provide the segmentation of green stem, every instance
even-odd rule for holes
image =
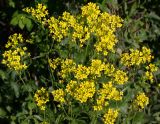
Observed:
[[[87,53],[89,44],[89,40],[87,43],[87,46],[85,50],[85,59],[86,61]]]
[[[46,121],[46,112],[45,114],[46,111],[44,109],[44,121]]]
[[[18,75],[23,84],[25,85],[25,83],[23,79],[22,78],[20,73],[18,73]]]

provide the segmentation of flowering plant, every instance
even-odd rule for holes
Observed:
[[[39,3],[36,8],[24,8],[23,11],[31,15],[33,20],[38,24],[40,29],[43,34],[40,34],[42,39],[38,42],[36,35],[36,31],[32,33],[30,39],[24,40],[21,34],[14,34],[9,37],[9,41],[6,45],[7,50],[3,53],[3,59],[2,63],[12,70],[21,75],[32,70],[33,68],[45,71],[43,77],[38,77],[40,81],[35,80],[36,88],[37,89],[34,93],[34,102],[38,106],[36,113],[46,113],[43,119],[39,120],[45,123],[89,123],[94,124],[103,123],[107,124],[122,123],[126,123],[134,118],[133,114],[141,113],[149,103],[149,93],[148,95],[149,88],[154,81],[154,73],[159,69],[156,65],[152,63],[153,57],[150,49],[144,46],[139,49],[131,49],[127,51],[119,52],[120,48],[119,43],[123,41],[118,41],[117,34],[118,30],[123,24],[123,19],[116,15],[112,15],[106,12],[101,12],[100,8],[94,3],[89,3],[86,5],[81,7],[81,13],[76,14],[72,14],[68,12],[65,12],[57,18],[49,15],[47,7]],[[36,46],[36,49],[40,55],[36,56],[32,52],[28,46]],[[50,111],[55,118],[50,118]],[[125,119],[130,117],[130,120]],[[40,65],[37,64],[39,60]],[[26,82],[22,79],[24,83]]]

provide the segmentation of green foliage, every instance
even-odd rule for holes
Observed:
[[[13,14],[11,22],[9,23],[14,26],[19,26],[20,29],[24,29],[25,26],[27,30],[30,31],[32,30],[33,26],[31,19],[27,18],[28,17],[24,14],[17,13],[19,12],[17,11]]]

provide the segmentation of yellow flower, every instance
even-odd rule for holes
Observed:
[[[61,63],[61,70],[59,74],[62,78],[65,78],[69,75],[74,72],[76,67],[76,63],[71,59],[65,59],[67,60],[62,60]]]
[[[18,34],[16,33],[10,36],[9,37],[7,44],[4,46],[7,48],[11,48],[9,47],[16,48],[19,44],[24,42],[24,40],[22,36],[22,34]]]
[[[90,73],[89,67],[88,69],[87,67],[82,65],[78,65],[78,67],[74,70],[75,76],[76,79],[79,80],[86,79]]]
[[[23,42],[24,44],[24,40],[21,34],[18,34],[16,33],[10,36],[9,37],[8,41],[5,47],[9,49],[10,50],[6,50],[3,54],[3,57],[2,64],[4,64],[8,66],[8,68],[18,71],[24,70],[27,69],[27,65],[25,60],[28,58],[29,58],[30,54],[30,53],[27,52],[27,48],[25,47],[20,46],[22,45]]]
[[[105,55],[107,55],[109,51],[114,51],[113,48],[117,42],[117,41],[116,37],[114,33],[116,30],[118,28],[122,26],[122,20],[119,16],[111,15],[110,14],[105,12],[103,13],[100,12],[99,7],[94,3],[88,3],[87,5],[82,7],[81,9],[82,11],[81,15],[74,16],[67,12],[64,12],[57,20],[55,17],[51,17],[47,22],[48,22],[48,27],[50,31],[50,33],[53,39],[59,42],[61,42],[62,39],[67,38],[72,39],[68,42],[73,42],[79,44],[80,47],[82,47],[88,42],[91,37],[91,35],[95,35],[96,38],[97,36],[98,43],[97,41],[94,45],[97,51],[97,52],[101,52]]]
[[[66,90],[69,94],[72,94],[70,95],[74,97],[74,98],[82,103],[86,102],[89,98],[92,98],[95,92],[95,85],[93,81],[87,81],[81,82],[79,85],[76,81],[72,81],[67,85]]]
[[[137,50],[130,49],[130,53],[131,51],[130,55],[129,53],[123,53],[121,56],[121,63],[125,65],[126,66],[130,66],[134,65],[139,66],[140,64],[144,64],[148,62],[152,62],[151,61],[153,57],[151,54],[151,53],[150,49],[146,48],[147,47],[142,47],[142,50],[141,51]]]
[[[104,62],[103,64],[101,60],[95,59],[93,61],[92,59],[91,66],[89,67],[91,75],[93,75],[99,77],[101,76],[101,72],[104,70],[105,66]]]
[[[113,76],[115,71],[115,68],[112,64],[108,63],[106,64],[105,65],[104,70],[104,74],[108,76]]]
[[[36,7],[36,9],[32,8],[33,7],[28,8],[28,7],[23,9],[23,11],[27,12],[28,13],[29,13],[39,21],[43,24],[47,23],[46,22],[46,17],[48,14],[48,10],[45,8],[47,7],[39,3]]]
[[[66,31],[63,30],[65,29],[62,30],[61,29],[59,25],[59,21],[55,18],[53,17],[49,17],[51,18],[47,20],[48,24],[48,27],[50,31],[50,33],[53,39],[59,41],[60,42],[63,38],[64,36],[63,35]],[[61,32],[62,31],[63,31],[63,33]]]
[[[67,85],[66,88],[66,92],[72,95],[73,97],[74,91],[74,90],[78,84],[77,85],[77,81],[75,81],[71,80]]]
[[[115,109],[116,110],[109,108],[107,112],[107,113],[104,114],[103,118],[104,124],[114,124],[116,120],[116,119],[118,116],[118,111],[119,110]]]
[[[127,82],[128,80],[127,74],[124,72],[120,70],[117,70],[113,76],[114,78],[114,80],[116,83],[121,85]]]
[[[103,83],[103,89],[102,87],[99,91],[98,89],[98,97],[96,101],[96,105],[92,107],[94,108],[94,110],[98,111],[103,109],[104,106],[108,106],[109,105],[108,101],[111,100],[119,101],[122,100],[123,92],[119,91],[114,87],[112,82],[107,82],[109,83]]]
[[[94,106],[93,107],[94,110],[97,111],[103,110],[104,105],[105,106],[108,106],[109,104],[108,100],[107,102],[106,100],[106,96],[105,95],[101,95],[97,98],[99,99],[96,99],[96,105]]]
[[[149,98],[143,93],[139,93],[136,97],[136,98],[133,104],[135,105],[133,106],[140,108],[138,109],[142,109],[149,104]]]
[[[87,21],[89,22],[93,20],[96,20],[97,19],[99,14],[100,14],[99,6],[98,6],[94,3],[90,3],[92,2],[88,3],[85,7],[84,5],[81,9],[82,11],[82,17],[86,17],[85,16],[87,17]]]
[[[39,90],[37,90],[34,96],[35,101],[37,102],[37,106],[40,107],[41,110],[45,110],[46,106],[45,107],[46,104],[49,100],[49,95],[45,88],[43,87]]]
[[[145,72],[145,76],[147,80],[148,78],[151,82],[152,84],[153,82],[153,77],[154,79],[153,72],[155,72],[159,69],[158,68],[155,64],[150,63],[146,68],[148,70]]]
[[[63,89],[58,89],[53,91],[52,90],[52,94],[54,98],[54,102],[55,101],[62,103],[65,103],[65,98],[64,100],[65,94],[65,93]]]
[[[59,64],[60,66],[60,63],[61,59],[59,58],[58,58],[51,60],[50,58],[48,61],[50,66],[54,71],[56,69]]]

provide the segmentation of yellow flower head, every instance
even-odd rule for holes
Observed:
[[[100,77],[101,76],[101,72],[104,70],[105,66],[104,62],[103,64],[101,60],[95,59],[93,61],[92,59],[91,66],[89,67],[91,75],[94,75]]]
[[[104,124],[114,124],[116,120],[116,119],[118,116],[118,111],[119,110],[115,109],[116,110],[109,108],[107,112],[107,113],[104,114],[103,118]]]
[[[94,108],[93,109],[97,111],[102,110],[104,106],[108,106],[109,104],[109,102],[107,101],[112,100],[118,101],[122,100],[123,92],[119,91],[113,86],[112,82],[107,82],[109,83],[104,83],[103,86],[104,87],[99,90],[98,91],[98,97],[96,101],[96,105],[92,107]]]
[[[47,22],[48,22],[48,27],[50,31],[50,33],[53,39],[61,43],[62,39],[67,38],[72,39],[68,42],[73,42],[78,44],[81,48],[82,47],[88,42],[91,37],[92,34],[94,34],[96,38],[97,36],[97,41],[94,45],[97,51],[102,53],[105,55],[107,55],[109,51],[114,51],[113,48],[117,42],[117,40],[115,34],[116,29],[122,26],[122,20],[119,16],[111,15],[108,13],[107,12],[101,13],[98,6],[94,3],[88,3],[87,5],[82,7],[81,9],[82,11],[80,15],[74,16],[67,12],[65,12],[57,19],[54,17],[49,18]]]
[[[28,13],[29,13],[39,21],[43,23],[41,24],[45,24],[46,18],[46,17],[48,14],[48,10],[45,8],[47,7],[39,3],[36,7],[36,9],[32,8],[33,7],[28,8],[28,7],[23,9],[23,11],[27,12]]]
[[[145,73],[146,80],[147,79],[151,81],[151,82],[152,84],[154,80],[154,76],[153,73],[157,71],[158,69],[158,67],[154,64],[151,63],[146,67],[147,71]]]
[[[45,110],[46,106],[45,108],[46,103],[49,101],[49,94],[43,86],[40,90],[37,90],[34,96],[35,101],[37,102],[37,106],[40,107],[41,110]]]
[[[75,72],[75,78],[78,80],[86,79],[90,73],[89,67],[88,69],[87,67],[82,65],[77,65],[79,66],[75,69],[74,74]]]
[[[60,66],[60,63],[61,59],[59,58],[58,58],[51,60],[50,58],[48,61],[50,66],[54,71],[56,69],[59,64]]]
[[[64,96],[65,98],[65,93],[63,89],[58,89],[53,91],[52,90],[52,94],[54,98],[54,101],[60,102],[61,103],[65,103],[65,99]]]
[[[90,24],[97,19],[99,14],[100,14],[99,6],[98,6],[94,3],[90,3],[92,2],[88,3],[85,7],[84,5],[81,9],[82,11],[82,17],[87,17],[87,20],[89,24]]]
[[[148,62],[152,62],[151,61],[153,57],[151,54],[151,53],[150,49],[146,48],[147,47],[142,47],[142,50],[141,51],[137,50],[130,49],[130,53],[131,51],[130,55],[129,53],[123,53],[121,56],[121,63],[125,65],[126,66],[130,66],[134,65],[139,66],[140,64],[144,64]]]
[[[25,70],[27,68],[26,61],[25,61],[28,57],[29,59],[30,53],[27,52],[27,48],[22,46],[22,43],[24,43],[24,40],[21,34],[18,34],[16,33],[10,36],[9,37],[8,41],[5,47],[9,49],[10,50],[6,50],[3,54],[3,57],[2,64],[5,64],[6,65],[11,69],[18,71]]]
[[[76,67],[76,63],[71,59],[65,59],[67,60],[62,60],[61,63],[61,70],[59,74],[62,78],[65,78],[69,75],[74,72]]]
[[[76,83],[74,82],[71,83],[73,84],[70,84],[71,89],[73,85],[75,87],[76,88],[72,90],[72,91],[67,88],[71,94],[74,98],[82,103],[84,103],[90,98],[92,98],[95,92],[95,85],[93,81],[85,81],[81,83],[80,84],[75,86]]]
[[[149,104],[149,98],[143,93],[139,93],[136,97],[136,98],[134,102],[134,106],[140,108],[138,109],[142,109]]]
[[[113,76],[114,76],[114,80],[116,83],[121,85],[127,82],[128,80],[127,74],[121,70],[117,70]]]

